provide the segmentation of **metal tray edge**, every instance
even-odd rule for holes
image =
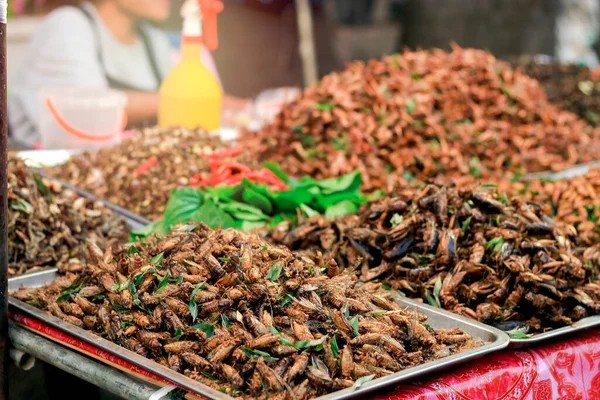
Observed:
[[[43,279],[43,283],[46,283],[50,281],[50,279],[45,279],[47,275],[52,277],[52,279],[57,277],[58,270],[55,266],[54,268],[51,267],[41,271],[37,271],[32,273],[16,276],[8,279],[8,289],[9,293],[12,292],[22,286],[26,286],[30,285],[30,282],[40,278]],[[18,287],[14,287],[18,285]]]
[[[462,316],[454,314],[447,310],[435,308],[427,304],[421,303],[408,298],[402,298],[403,302],[417,308],[428,310],[444,316],[449,316],[453,319],[469,325],[484,329],[497,336],[501,336],[509,339],[508,348],[513,349],[523,348],[538,345],[554,339],[559,339],[574,335],[579,332],[600,327],[600,315],[588,317],[579,321],[572,325],[557,329],[534,336],[528,339],[514,339],[509,337],[502,331],[496,328]],[[27,286],[43,284],[51,281],[57,277],[57,269],[46,270],[11,278],[9,280],[9,292],[16,290],[21,286]]]
[[[445,309],[434,307],[428,304],[425,304],[409,298],[402,298],[402,302],[414,307],[423,309],[429,312],[438,314],[450,319],[487,331],[495,335],[497,338],[507,342],[510,338],[505,332],[499,329],[470,318],[465,317],[461,315],[453,313]]]
[[[420,307],[441,313],[448,314],[465,323],[480,327],[485,326],[488,330],[499,333],[508,338],[508,344],[507,348],[512,349],[524,348],[541,344],[554,339],[563,339],[584,331],[600,327],[600,315],[590,316],[578,321],[571,325],[556,329],[543,333],[535,335],[527,339],[517,339],[511,338],[504,332],[490,325],[484,324],[478,321],[467,318],[444,309],[439,309],[426,304],[420,303],[410,299],[406,299],[406,302],[414,303]]]
[[[446,357],[384,377],[372,380],[364,384],[358,389],[350,388],[335,392],[316,398],[316,400],[337,400],[348,399],[360,396],[407,382],[424,376],[428,374],[436,374],[454,366],[466,363],[473,360],[507,348],[509,344],[509,337],[502,331],[491,326],[486,325],[474,320],[406,298],[402,298],[401,302],[405,305],[427,311],[460,323],[469,325],[477,329],[489,332],[495,336],[495,340],[480,347]]]
[[[584,175],[589,172],[589,170],[593,168],[600,167],[600,160],[592,161],[592,162],[577,164],[565,169],[558,171],[543,171],[534,173],[530,173],[522,177],[521,180],[526,182],[546,178],[555,181],[564,179],[568,180],[578,176]]]
[[[114,214],[119,217],[123,218],[128,225],[130,231],[140,229],[152,222],[129,211],[124,209],[98,197],[88,192],[73,186],[51,176],[49,176],[39,169],[37,173],[45,179],[51,180],[59,183],[63,187],[74,192],[82,197],[89,198],[95,201],[99,201]],[[33,273],[28,273],[10,278],[9,281],[25,276],[30,276],[34,274],[51,271],[55,271],[57,267],[50,267],[42,271],[38,271]]]
[[[210,399],[218,400],[233,399],[233,397],[227,395],[215,389],[211,388],[184,375],[171,370],[149,359],[136,354],[101,337],[95,336],[84,330],[43,312],[36,308],[9,296],[9,305],[28,315],[29,316],[42,321],[50,326],[96,347],[100,347],[111,355],[119,357],[147,371],[151,372],[164,379],[180,386],[192,392],[206,397]]]
[[[446,369],[472,360],[506,348],[509,343],[508,335],[497,329],[467,318],[408,299],[403,298],[402,303],[408,307],[412,307],[436,314],[456,322],[470,325],[480,330],[495,335],[495,340],[483,346],[398,372],[387,377],[378,378],[366,383],[358,389],[351,388],[331,393],[317,398],[321,400],[347,399],[400,384],[413,379],[418,378],[430,373],[438,373]],[[109,353],[120,357],[139,367],[154,373],[187,389],[212,399],[231,399],[231,397],[173,371],[111,342],[93,335],[86,331],[43,312],[36,308],[9,296],[9,305],[37,319],[44,321],[53,327],[95,346],[100,345]],[[56,271],[42,271],[41,275],[56,275]],[[30,277],[19,277],[21,281],[31,280]]]
[[[509,348],[514,349],[523,348],[540,344],[556,339],[562,339],[580,332],[600,327],[600,315],[597,315],[584,318],[571,325],[556,329],[540,334],[531,337],[527,339],[516,339],[510,338]]]
[[[76,186],[72,185],[50,175],[43,170],[39,170],[38,174],[44,178],[58,182],[61,186],[78,194],[79,196],[88,198],[96,201],[100,201],[104,206],[125,219],[133,221],[144,226],[150,224],[151,221],[128,210],[104,199]]]

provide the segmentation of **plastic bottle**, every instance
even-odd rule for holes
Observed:
[[[163,82],[160,89],[160,104],[158,122],[161,127],[184,127],[188,129],[202,128],[208,131],[219,129],[222,109],[222,100],[223,94],[221,86],[217,79],[201,61],[202,47],[205,43],[209,50],[214,50],[218,45],[216,26],[216,16],[223,8],[223,4],[216,0],[186,0],[181,10],[182,16],[184,20],[181,49],[181,60],[168,75]]]

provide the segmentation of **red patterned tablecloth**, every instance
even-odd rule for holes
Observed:
[[[552,399],[571,400],[588,400],[600,399],[600,330],[593,330],[570,339],[533,348],[515,351],[509,350],[494,354],[428,380],[421,381],[399,387],[391,392],[375,396],[372,400],[474,400],[478,399],[493,400],[548,400]]]

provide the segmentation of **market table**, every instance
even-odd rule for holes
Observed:
[[[458,368],[454,371],[443,373],[431,378],[400,386],[393,390],[372,396],[372,400],[442,400],[459,399],[464,400],[489,399],[532,400],[561,399],[600,399],[600,330],[593,330],[575,336],[569,339],[543,345],[529,349],[501,351]],[[45,360],[58,367],[64,369],[65,361],[61,360],[59,354],[53,346],[36,346],[34,341],[19,340],[19,348]],[[98,368],[112,371],[114,377],[104,374],[106,382],[123,379],[123,373],[115,368],[108,368],[98,364]],[[79,377],[97,385],[99,381],[91,374],[78,374]],[[21,335],[28,333],[20,328]],[[16,326],[12,331],[13,341]],[[52,357],[43,357],[46,352]],[[72,353],[66,352],[67,356],[72,357]]]

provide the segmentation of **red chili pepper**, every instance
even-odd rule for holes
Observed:
[[[212,152],[212,153],[201,155],[204,157],[211,158],[215,158],[234,157],[239,155],[242,153],[242,149],[239,147],[230,147],[232,148],[228,148]]]
[[[145,161],[136,169],[135,174],[137,176],[139,176],[145,173],[149,170],[154,166],[158,164],[158,159],[154,156],[152,156]]]
[[[231,177],[225,180],[220,182],[219,186],[233,186],[237,185],[241,183],[244,177],[244,174],[239,174]]]
[[[267,184],[279,190],[285,190],[289,187],[270,170],[264,168],[259,171],[254,171],[244,164],[232,161],[224,162],[216,157],[224,154],[229,155],[236,155],[242,152],[240,148],[230,148],[220,152],[216,152],[211,155],[206,155],[211,157],[209,164],[212,177],[202,180],[199,175],[195,175],[190,178],[190,186],[218,186],[223,185],[228,186],[240,184],[244,178],[254,182]]]
[[[247,166],[238,162],[230,161],[231,162],[226,162],[222,164],[222,167],[231,168],[229,169],[237,170],[244,173],[251,172],[253,171]]]
[[[245,173],[245,177],[249,180],[252,181],[261,181],[263,180],[261,175],[258,172],[252,171]]]
[[[219,168],[222,164],[223,163],[219,160],[210,160],[209,165],[211,174],[216,174]]]
[[[278,177],[269,170],[264,168],[257,173],[256,174],[256,179],[260,181],[268,184],[280,190],[285,190],[289,187]]]
[[[197,182],[197,186],[203,187],[208,186],[217,186],[224,180],[229,178],[226,176],[211,176],[211,177],[201,180]]]
[[[200,183],[202,180],[202,178],[200,174],[196,174],[192,176],[189,181],[189,185],[193,187],[197,187]]]
[[[272,184],[272,185],[277,187],[281,190],[285,190],[289,189],[289,186],[280,178],[274,173],[270,170],[264,167],[261,171],[263,175],[269,179]]]

